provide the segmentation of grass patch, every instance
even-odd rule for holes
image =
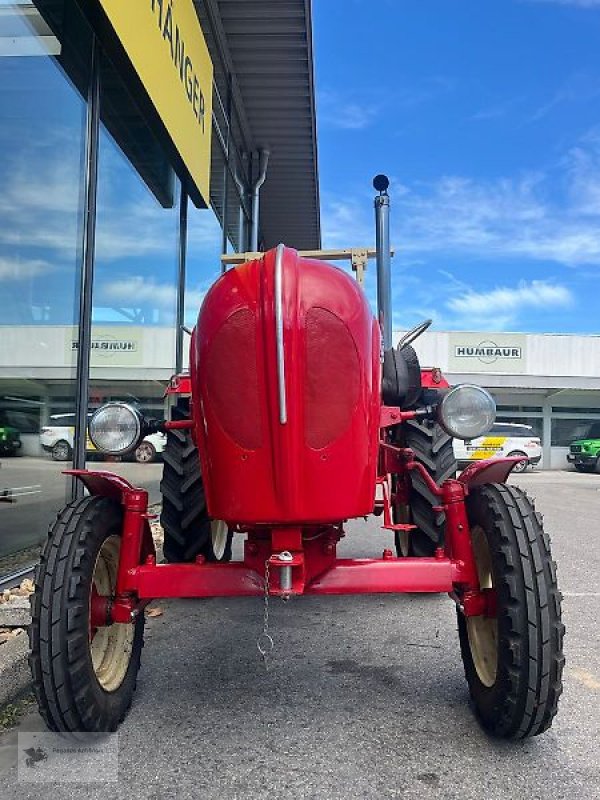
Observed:
[[[25,715],[29,708],[35,701],[34,695],[30,693],[12,703],[0,707],[0,732],[8,730],[14,727],[23,716]]]

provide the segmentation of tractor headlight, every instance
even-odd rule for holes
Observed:
[[[489,393],[484,389],[478,386],[466,384],[453,387],[443,398],[438,409],[438,421],[448,434],[458,439],[471,440],[483,435],[489,430],[495,420],[496,410],[495,402]]]
[[[99,408],[90,419],[88,426],[89,437],[94,445],[99,451],[114,455],[124,454],[134,449],[143,436],[143,418],[141,412],[133,406],[125,403],[111,402]]]

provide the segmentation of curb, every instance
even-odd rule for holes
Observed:
[[[30,686],[32,681],[28,661],[29,647],[28,636],[25,632],[0,645],[0,706],[7,704],[26,692]]]

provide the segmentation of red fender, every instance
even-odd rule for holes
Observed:
[[[524,459],[517,457],[509,457],[511,458],[489,459],[483,460],[472,463],[466,467],[458,478],[458,481],[468,488],[488,483],[504,483],[514,466]]]
[[[123,507],[126,519],[128,514],[141,515],[143,520],[141,551],[136,558],[136,562],[140,557],[143,563],[149,555],[155,556],[155,549],[148,518],[147,511],[148,495],[146,491],[135,487],[124,478],[114,473],[103,471],[77,470],[64,470],[63,474],[71,475],[81,482],[91,495],[104,496],[118,501]],[[125,534],[126,521],[123,528]]]
[[[90,494],[109,497],[118,501],[124,504],[127,492],[140,492],[124,478],[111,472],[104,471],[74,470],[64,470],[62,474],[73,475],[83,484]]]

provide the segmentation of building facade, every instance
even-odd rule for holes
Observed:
[[[204,293],[220,272],[222,253],[249,249],[254,231],[260,245],[270,248],[281,239],[298,248],[317,248],[320,242],[310,2],[303,0],[272,2],[221,0],[135,0],[21,0],[0,4],[0,254],[0,435],[21,443],[16,453],[0,452],[0,575],[34,559],[52,516],[77,491],[61,469],[86,464],[86,414],[108,399],[132,399],[155,414],[163,410],[163,392],[171,373],[182,366],[186,348],[185,326],[192,326]],[[62,420],[75,423],[65,462],[57,463],[41,447],[41,430]],[[156,468],[138,480],[158,489]],[[290,185],[294,185],[294,205],[289,210]]]
[[[567,468],[566,456],[570,442],[583,436],[594,421],[600,421],[600,336],[474,332],[433,332],[425,333],[415,344],[422,365],[439,366],[452,384],[468,382],[483,386],[491,392],[497,402],[497,419],[530,425],[541,439],[543,451],[541,467],[547,469]]]

